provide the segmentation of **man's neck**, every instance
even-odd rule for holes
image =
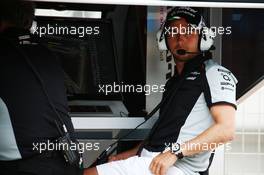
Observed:
[[[178,74],[180,75],[182,72],[183,71],[185,62],[180,61],[176,61],[176,69]]]

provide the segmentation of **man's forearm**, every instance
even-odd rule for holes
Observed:
[[[209,128],[199,135],[193,139],[182,144],[181,147],[182,151],[184,156],[191,156],[199,153],[202,152],[210,150],[213,150],[220,145],[227,143],[229,141],[233,140],[234,135],[234,131],[233,127],[227,127],[224,125],[219,124],[215,124]]]

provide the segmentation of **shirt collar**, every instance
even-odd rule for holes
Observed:
[[[185,63],[184,66],[182,74],[183,75],[190,73],[190,72],[195,70],[201,67],[206,60],[210,59],[212,58],[207,55],[205,56],[204,54],[200,54],[196,56],[190,60]]]

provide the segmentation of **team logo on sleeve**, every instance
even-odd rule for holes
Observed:
[[[231,75],[231,72],[230,71],[218,68],[217,71],[220,72],[225,73]]]
[[[227,70],[221,69],[219,67],[218,72],[221,72],[222,81],[220,82],[221,88],[221,90],[227,90],[234,91],[235,85],[233,83],[234,81],[231,75],[231,72]]]
[[[223,79],[220,83],[222,91],[223,90],[227,90],[234,91],[235,86],[231,81],[231,80],[230,76],[226,75],[227,74],[222,74],[222,77]]]
[[[220,84],[223,86],[229,86],[234,88],[235,87],[234,84],[233,84],[229,82],[221,82]]]
[[[222,74],[223,79],[227,81],[231,81],[231,79],[228,75]]]
[[[234,89],[226,87],[223,87],[222,85],[221,90],[227,90],[234,91]]]

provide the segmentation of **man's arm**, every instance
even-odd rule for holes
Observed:
[[[206,151],[215,149],[219,144],[224,144],[234,139],[235,131],[235,109],[232,105],[224,104],[222,105],[217,105],[210,107],[210,111],[215,122],[212,126],[193,139],[188,141],[181,145],[181,149],[184,156],[190,156]],[[171,167],[177,160],[176,155],[169,151],[169,152],[162,153],[155,157],[152,161],[150,165],[150,169],[153,174],[158,175],[165,175],[169,167]]]
[[[231,105],[227,105],[223,104],[224,105],[216,105],[211,107],[210,111],[215,122],[216,123],[195,138],[191,140],[186,142],[182,145],[181,144],[182,151],[184,156],[191,156],[193,155],[204,151],[213,150],[219,145],[224,144],[234,139],[235,131],[235,109]]]

